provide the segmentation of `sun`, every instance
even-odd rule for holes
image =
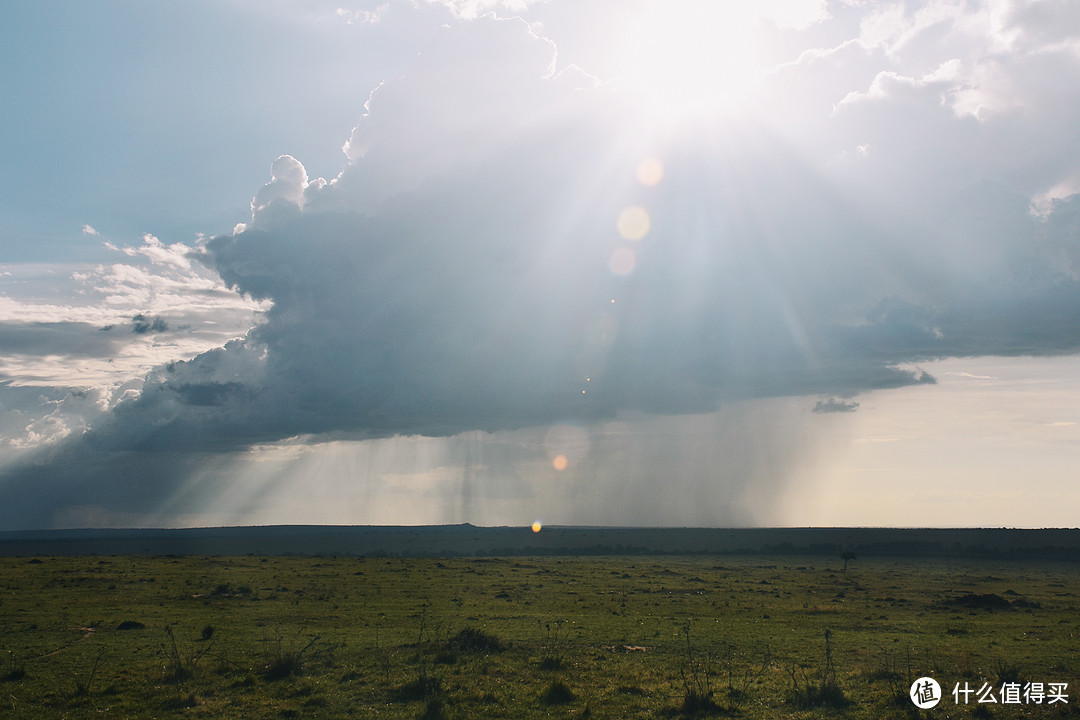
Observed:
[[[629,92],[641,111],[658,124],[736,115],[748,110],[766,74],[762,45],[764,19],[753,3],[722,3],[709,0],[670,0],[670,2],[650,4],[625,22],[612,41],[613,64],[620,70],[616,82]]]

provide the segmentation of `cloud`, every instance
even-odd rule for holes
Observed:
[[[307,174],[302,164],[290,155],[280,155],[271,165],[271,180],[260,189],[251,202],[252,219],[256,226],[269,220],[265,217],[275,212],[286,213],[301,209],[304,203],[304,194],[308,184]]]
[[[1032,215],[1041,220],[1046,221],[1055,210],[1062,206],[1063,202],[1074,196],[1080,195],[1080,172],[1079,170],[1046,190],[1036,193],[1031,202],[1030,209]]]
[[[0,346],[5,349],[5,355],[19,355],[27,358],[46,356],[78,356],[82,358],[113,358],[120,349],[120,340],[111,333],[102,332],[100,327],[77,322],[1,322],[0,327]]]
[[[350,25],[357,24],[365,25],[370,24],[375,24],[381,21],[389,7],[389,3],[382,3],[373,10],[362,9],[354,10],[338,7],[333,13],[333,17],[337,18]]]
[[[127,255],[133,257],[140,255],[149,259],[152,264],[171,266],[181,270],[188,270],[192,267],[190,257],[193,252],[192,248],[182,243],[174,243],[167,246],[156,237],[148,233],[143,235],[143,245],[136,247],[123,247],[122,252]]]
[[[281,154],[251,201],[251,221],[194,249],[145,236],[142,246],[122,251],[153,266],[115,265],[81,275],[134,339],[168,335],[225,302],[220,282],[265,308],[264,320],[244,336],[153,368],[141,389],[7,478],[8,495],[47,482],[62,483],[73,506],[93,505],[95,487],[122,513],[137,513],[180,491],[201,466],[238,450],[293,438],[445,437],[480,431],[497,434],[571,423],[611,429],[629,417],[706,416],[732,404],[784,396],[819,396],[814,413],[854,411],[859,392],[935,382],[914,364],[940,357],[1068,353],[1080,349],[1080,283],[1059,258],[1075,249],[1070,198],[1054,197],[1045,216],[1031,216],[1032,195],[1066,176],[1049,158],[1076,145],[1075,134],[1059,128],[1051,142],[1019,115],[971,110],[991,107],[989,89],[973,106],[956,93],[989,63],[986,46],[899,68],[928,33],[967,43],[972,33],[951,5],[935,4],[912,18],[902,8],[865,24],[860,42],[791,66],[774,77],[780,88],[826,74],[849,53],[863,52],[889,64],[855,94],[837,81],[811,122],[792,112],[774,114],[770,123],[730,122],[717,131],[662,136],[642,121],[626,94],[557,67],[555,47],[521,20],[480,19],[443,29],[404,77],[388,80],[372,94],[344,149],[348,164],[332,180],[311,179],[299,159]],[[653,187],[637,182],[637,167],[648,158],[661,158],[664,179]],[[620,234],[618,224],[628,207],[645,216],[640,232]],[[874,148],[844,164],[821,156],[845,146]],[[984,90],[1026,63],[1026,56],[978,86]],[[55,508],[43,499],[34,522],[53,523]],[[1040,119],[1046,96],[1034,92],[1024,100]],[[480,4],[455,4],[462,18],[480,12]],[[60,342],[38,327],[37,343]]]
[[[889,98],[895,100],[906,95],[918,95],[928,88],[941,88],[953,82],[960,69],[960,60],[950,59],[932,71],[918,78],[905,76],[894,71],[882,71],[877,74],[866,92],[852,91],[837,104],[837,111],[841,111],[845,105]]]
[[[860,404],[855,401],[836,398],[828,398],[826,399],[818,400],[815,404],[812,411],[819,414],[842,413],[847,413],[856,411]]]
[[[81,230],[83,234],[94,236],[98,236],[100,233],[94,228],[88,224],[84,224]]]
[[[133,323],[132,332],[136,334],[159,333],[165,332],[169,330],[169,326],[163,319],[159,317],[151,319],[142,314],[137,314],[132,319]]]
[[[244,334],[250,329],[261,306],[230,291],[216,275],[201,264],[190,261],[200,250],[182,243],[167,245],[148,234],[140,246],[113,248],[108,252],[121,255],[125,261],[85,266],[14,266],[0,299],[0,381],[14,384],[105,389],[120,387],[164,362],[190,358]],[[124,335],[118,327],[127,327],[132,331]]]
[[[67,437],[76,436],[88,428],[93,420],[100,416],[108,407],[107,397],[100,392],[67,389],[19,388],[0,386],[0,436],[7,456],[13,449],[17,455],[43,447],[54,446]]]
[[[475,19],[488,12],[497,12],[501,10],[513,13],[520,12],[537,0],[424,0],[427,4],[442,6],[451,12],[455,17],[470,20]]]

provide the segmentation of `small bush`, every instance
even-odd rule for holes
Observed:
[[[688,692],[685,696],[682,704],[679,709],[680,713],[687,716],[706,715],[717,715],[722,713],[723,709],[713,701],[711,695],[704,695],[693,692]]]
[[[264,678],[271,681],[280,680],[293,676],[298,676],[302,674],[303,666],[300,656],[295,653],[284,653],[266,665],[264,672]]]
[[[837,709],[847,707],[851,702],[847,697],[840,685],[833,680],[820,683],[808,683],[798,688],[792,693],[791,702],[801,708],[812,708],[825,707]]]
[[[555,671],[563,668],[563,663],[562,659],[557,657],[549,656],[542,658],[539,664],[539,669],[547,671]]]
[[[304,654],[319,640],[319,636],[314,636],[303,648],[296,645],[284,646],[280,638],[273,644],[269,646],[266,655],[263,675],[265,679],[273,681],[303,675],[303,664]]]
[[[20,667],[11,670],[3,676],[2,680],[14,682],[24,679],[26,676],[25,670]]]
[[[396,700],[408,702],[419,701],[428,701],[443,697],[442,681],[440,677],[428,674],[422,669],[415,679],[401,686],[394,694]]]
[[[1021,671],[1019,666],[1011,664],[1004,660],[999,659],[996,665],[995,671],[997,676],[997,685],[999,686],[1007,682],[1016,683],[1021,682]]]
[[[793,689],[789,697],[791,703],[802,708],[808,708],[827,707],[837,709],[846,707],[851,703],[836,679],[836,672],[833,662],[831,640],[831,631],[827,629],[824,634],[825,644],[825,663],[818,682],[807,681],[803,675],[803,682],[799,683],[799,674],[793,665],[791,672]]]
[[[575,698],[574,693],[562,682],[558,680],[554,680],[548,686],[541,695],[542,702],[547,705],[553,705],[566,704],[572,702]]]
[[[426,703],[424,712],[419,716],[419,720],[444,720],[446,717],[444,702],[441,696],[430,698]]]
[[[18,659],[16,655],[8,650],[7,657],[6,670],[0,680],[16,682],[25,678],[26,673],[22,663]]]
[[[539,665],[541,670],[552,671],[563,669],[564,664],[564,657],[568,643],[570,626],[564,620],[560,619],[542,624],[544,635],[543,650],[544,654]]]
[[[165,632],[169,640],[169,646],[161,646],[166,658],[166,679],[179,683],[183,680],[191,677],[193,666],[199,656],[190,656],[181,653],[171,626],[165,625]]]
[[[482,654],[498,653],[506,649],[505,645],[498,637],[474,628],[465,628],[446,643],[451,650],[463,653]]]

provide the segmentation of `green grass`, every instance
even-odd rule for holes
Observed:
[[[254,557],[121,557],[0,559],[0,718],[519,718],[793,717],[798,718],[983,717],[1075,717],[1080,706],[1080,566],[1058,564],[860,559],[841,572],[842,561],[816,558],[649,557],[429,559]],[[916,713],[906,697],[911,680],[924,674],[937,678],[948,695],[955,682],[1069,682],[1069,705],[957,707],[950,696],[934,711]]]

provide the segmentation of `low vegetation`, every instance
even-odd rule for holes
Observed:
[[[862,559],[843,568],[847,559],[659,556],[430,559],[316,557],[111,557],[96,558],[0,558],[0,715],[6,718],[430,718],[732,718],[1080,717],[1080,566],[987,561]],[[1069,704],[957,707],[950,694],[954,684],[1068,682]],[[928,675],[939,680],[946,698],[936,711],[916,711],[906,696],[913,679]]]

